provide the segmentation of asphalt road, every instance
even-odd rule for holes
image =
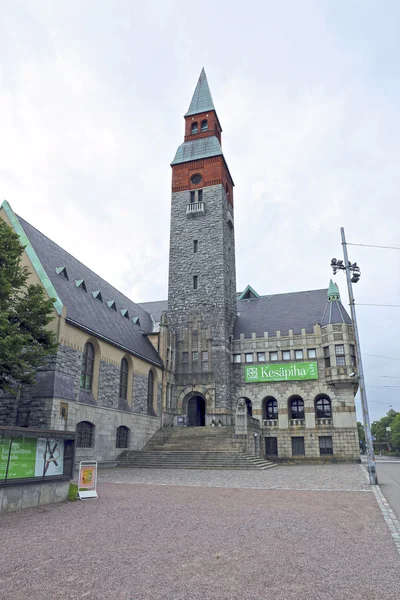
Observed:
[[[383,460],[376,458],[378,478],[378,482],[384,495],[389,503],[398,520],[400,520],[400,460],[397,461]]]

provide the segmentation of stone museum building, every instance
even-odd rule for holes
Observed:
[[[256,291],[249,285],[239,293],[236,287],[234,198],[234,182],[222,149],[222,129],[203,69],[185,118],[184,138],[172,161],[172,179],[168,300],[140,303],[132,301],[24,220],[5,200],[0,209],[0,216],[16,231],[25,247],[23,262],[31,273],[31,281],[42,285],[48,297],[54,299],[54,319],[51,325],[58,338],[58,351],[38,372],[36,386],[23,388],[19,397],[3,395],[0,399],[0,424],[77,431],[76,460],[94,459],[114,465],[124,449],[135,455],[164,447],[210,451],[225,448],[278,461],[360,460],[354,397],[357,390],[355,344],[352,322],[340,299],[338,287],[331,281],[328,288],[270,295],[267,289]],[[172,442],[179,437],[181,446]]]

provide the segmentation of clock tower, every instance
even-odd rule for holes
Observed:
[[[235,249],[234,240],[233,182],[221,147],[222,129],[213,102],[204,68],[201,73],[188,110],[185,116],[185,141],[180,145],[172,162],[172,189],[169,268],[168,315],[170,326],[176,342],[175,399],[179,412],[188,416],[189,425],[199,426],[209,424],[213,421],[229,426],[233,407],[230,346],[236,317]]]

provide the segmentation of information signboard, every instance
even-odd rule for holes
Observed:
[[[42,477],[63,475],[64,461],[64,441],[44,438],[20,437],[0,437],[0,480],[11,479],[22,479],[34,477]]]
[[[78,495],[80,499],[89,498],[96,498],[98,497],[96,489],[97,483],[97,461],[81,461],[79,469],[78,486]]]

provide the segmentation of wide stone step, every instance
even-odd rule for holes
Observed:
[[[122,467],[145,468],[165,468],[188,469],[252,469],[257,470],[269,468],[277,465],[271,462],[258,457],[251,456],[232,451],[231,452],[221,451],[193,451],[179,452],[173,451],[133,452],[125,451],[118,461],[118,466]]]

